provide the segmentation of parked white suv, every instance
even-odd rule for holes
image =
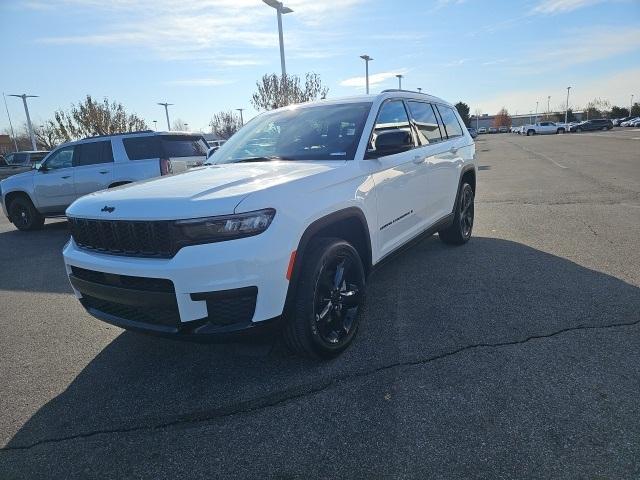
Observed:
[[[116,135],[94,137],[61,145],[46,156],[37,168],[8,178],[0,182],[0,194],[5,215],[19,230],[33,230],[41,228],[46,217],[63,216],[66,208],[79,197],[100,190],[114,187],[171,173],[181,172],[205,162],[209,148],[202,136],[184,133],[143,131]]]
[[[331,358],[351,343],[361,320],[367,275],[384,259],[415,238],[437,232],[444,243],[463,244],[469,240],[473,226],[476,179],[475,146],[455,108],[437,97],[403,91],[386,91],[379,95],[320,101],[278,109],[256,117],[232,137],[210,160],[211,164],[181,174],[84,196],[67,209],[72,237],[63,250],[66,269],[77,298],[93,316],[123,328],[188,339],[224,337],[233,334],[255,332],[272,325],[282,327],[287,345],[300,355]]]
[[[524,125],[521,131],[528,136],[533,135],[556,134],[564,134],[566,131],[566,127],[562,124],[558,124],[554,122],[547,121],[543,121],[532,124]]]

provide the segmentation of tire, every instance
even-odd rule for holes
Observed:
[[[283,333],[285,344],[295,354],[306,357],[327,359],[335,357],[344,351],[351,343],[356,333],[364,311],[365,303],[365,274],[361,259],[357,251],[350,243],[338,238],[319,238],[312,240],[302,265],[295,297],[292,307],[288,313]],[[337,272],[342,266],[342,273]]]
[[[44,224],[45,219],[37,210],[29,199],[21,196],[12,201],[9,207],[9,215],[11,220],[15,227],[22,231],[29,231],[41,229]]]
[[[527,136],[534,135],[535,135],[535,131],[533,130],[527,130]]]
[[[603,126],[601,130],[603,131],[607,131],[608,129],[609,128],[605,126],[604,128]]]
[[[581,133],[583,131],[582,128],[578,127],[577,129],[576,127],[576,132],[579,133]]]
[[[470,184],[463,182],[460,188],[455,208],[455,214],[453,222],[447,229],[438,232],[440,238],[444,243],[454,245],[461,245],[467,242],[471,237],[474,218],[474,193]]]
[[[565,133],[565,129],[564,128],[560,128],[557,130],[557,134],[563,134]]]

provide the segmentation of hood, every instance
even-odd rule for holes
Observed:
[[[5,178],[3,178],[0,180],[3,184],[5,189],[9,187],[12,182],[17,182],[22,184],[26,181],[30,182],[34,174],[34,170],[30,169],[30,170],[21,173],[11,174]],[[0,171],[0,174],[2,174],[2,171]]]
[[[74,202],[66,211],[68,216],[97,219],[156,220],[164,220],[223,215],[233,213],[236,206],[249,194],[279,185],[326,172],[345,164],[339,161],[321,162],[272,161],[261,163],[244,163],[213,165],[197,168],[181,174],[166,176],[98,192],[84,196]]]

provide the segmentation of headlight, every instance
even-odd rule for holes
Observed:
[[[275,209],[265,209],[257,211],[221,216],[200,218],[185,220],[179,220],[174,223],[178,233],[178,242],[184,245],[188,244],[209,243],[247,237],[257,235],[265,231],[271,223],[275,214]]]

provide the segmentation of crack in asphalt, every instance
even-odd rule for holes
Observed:
[[[160,430],[175,426],[197,423],[202,423],[236,415],[250,413],[279,405],[324,391],[341,383],[373,375],[395,369],[424,365],[472,350],[486,348],[498,348],[525,344],[534,340],[550,338],[570,332],[586,330],[601,330],[635,326],[640,324],[640,319],[632,322],[627,322],[604,325],[580,325],[565,328],[546,334],[533,335],[517,340],[492,343],[480,343],[468,345],[453,350],[429,357],[400,361],[374,368],[369,370],[339,375],[314,384],[307,384],[273,393],[269,395],[203,412],[183,415],[173,420],[152,425],[143,425],[97,430],[61,437],[40,440],[27,445],[7,446],[0,448],[0,452],[28,450],[41,445],[63,442],[78,439],[82,439],[104,434],[127,433],[142,431]]]

